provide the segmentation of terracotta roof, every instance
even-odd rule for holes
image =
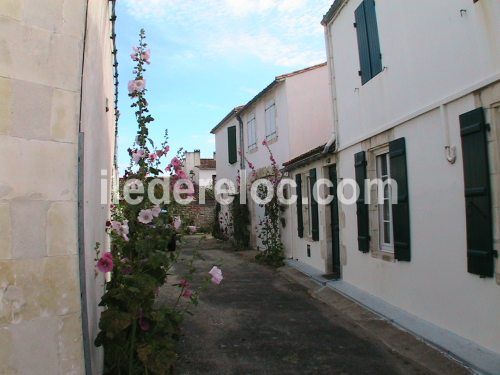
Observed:
[[[200,164],[198,167],[198,168],[203,170],[216,169],[216,160],[212,159],[200,159]]]
[[[332,5],[328,11],[323,17],[321,23],[324,27],[325,26],[332,20],[337,13],[337,12],[340,8],[345,2],[347,0],[335,0]]]
[[[274,81],[272,82],[260,92],[246,104],[243,106],[239,106],[235,108],[229,113],[225,116],[223,120],[218,123],[211,131],[212,135],[230,118],[239,114],[258,100],[278,84],[284,81],[288,78],[308,72],[312,70],[320,68],[326,66],[327,64],[325,61],[324,63],[318,64],[302,69],[275,77]]]

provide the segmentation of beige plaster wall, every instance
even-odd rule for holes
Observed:
[[[78,217],[77,194],[78,161],[77,157],[82,65],[85,23],[86,0],[0,0],[0,7],[0,173],[0,374],[84,374],[81,310],[78,263]],[[100,34],[91,43],[103,43],[87,49],[87,60],[93,61],[92,54],[98,55],[95,59],[100,65],[96,70],[100,76],[108,76],[112,58],[99,55],[98,51],[109,49],[109,36],[102,26],[107,18],[103,16],[97,19],[95,15],[108,9],[108,1],[90,0],[89,15],[97,26],[89,27],[89,35]],[[109,91],[112,104],[112,89],[105,78],[100,86],[88,86],[85,96],[93,96],[102,104],[100,92]],[[93,156],[107,166],[111,165],[111,142],[108,138],[104,145],[106,151]],[[107,129],[111,121],[106,114],[104,121],[94,123],[92,127]],[[86,102],[82,113],[95,111],[92,103]],[[104,208],[94,206],[89,208],[104,216]],[[90,202],[96,198],[94,194],[87,197]],[[93,266],[88,272],[94,278]],[[90,213],[87,220],[93,221]]]

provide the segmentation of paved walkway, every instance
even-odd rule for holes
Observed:
[[[180,359],[175,373],[182,374],[329,374],[422,374],[433,373],[428,368],[397,353],[349,318],[346,313],[335,309],[312,297],[303,285],[288,280],[275,271],[252,262],[247,254],[230,251],[227,245],[212,239],[205,239],[193,236],[187,238],[183,248],[186,254],[197,248],[205,259],[196,263],[199,270],[210,269],[213,264],[221,264],[225,279],[220,286],[211,286],[203,294],[193,316],[188,316],[183,326],[185,335],[179,343]],[[451,361],[439,369],[441,373],[460,374],[466,372]],[[169,298],[168,292],[162,291],[163,298]]]

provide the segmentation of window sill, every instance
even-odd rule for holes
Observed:
[[[266,137],[266,141],[268,144],[269,145],[275,143],[276,143],[278,138],[276,134],[274,134],[268,137]]]
[[[252,148],[248,148],[247,151],[249,154],[254,153],[258,151],[258,147],[256,146],[252,146]]]

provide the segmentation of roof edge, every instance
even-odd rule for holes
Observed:
[[[321,24],[324,26],[328,25],[335,17],[337,15],[341,8],[348,0],[335,0],[328,11],[327,12],[323,17]]]

